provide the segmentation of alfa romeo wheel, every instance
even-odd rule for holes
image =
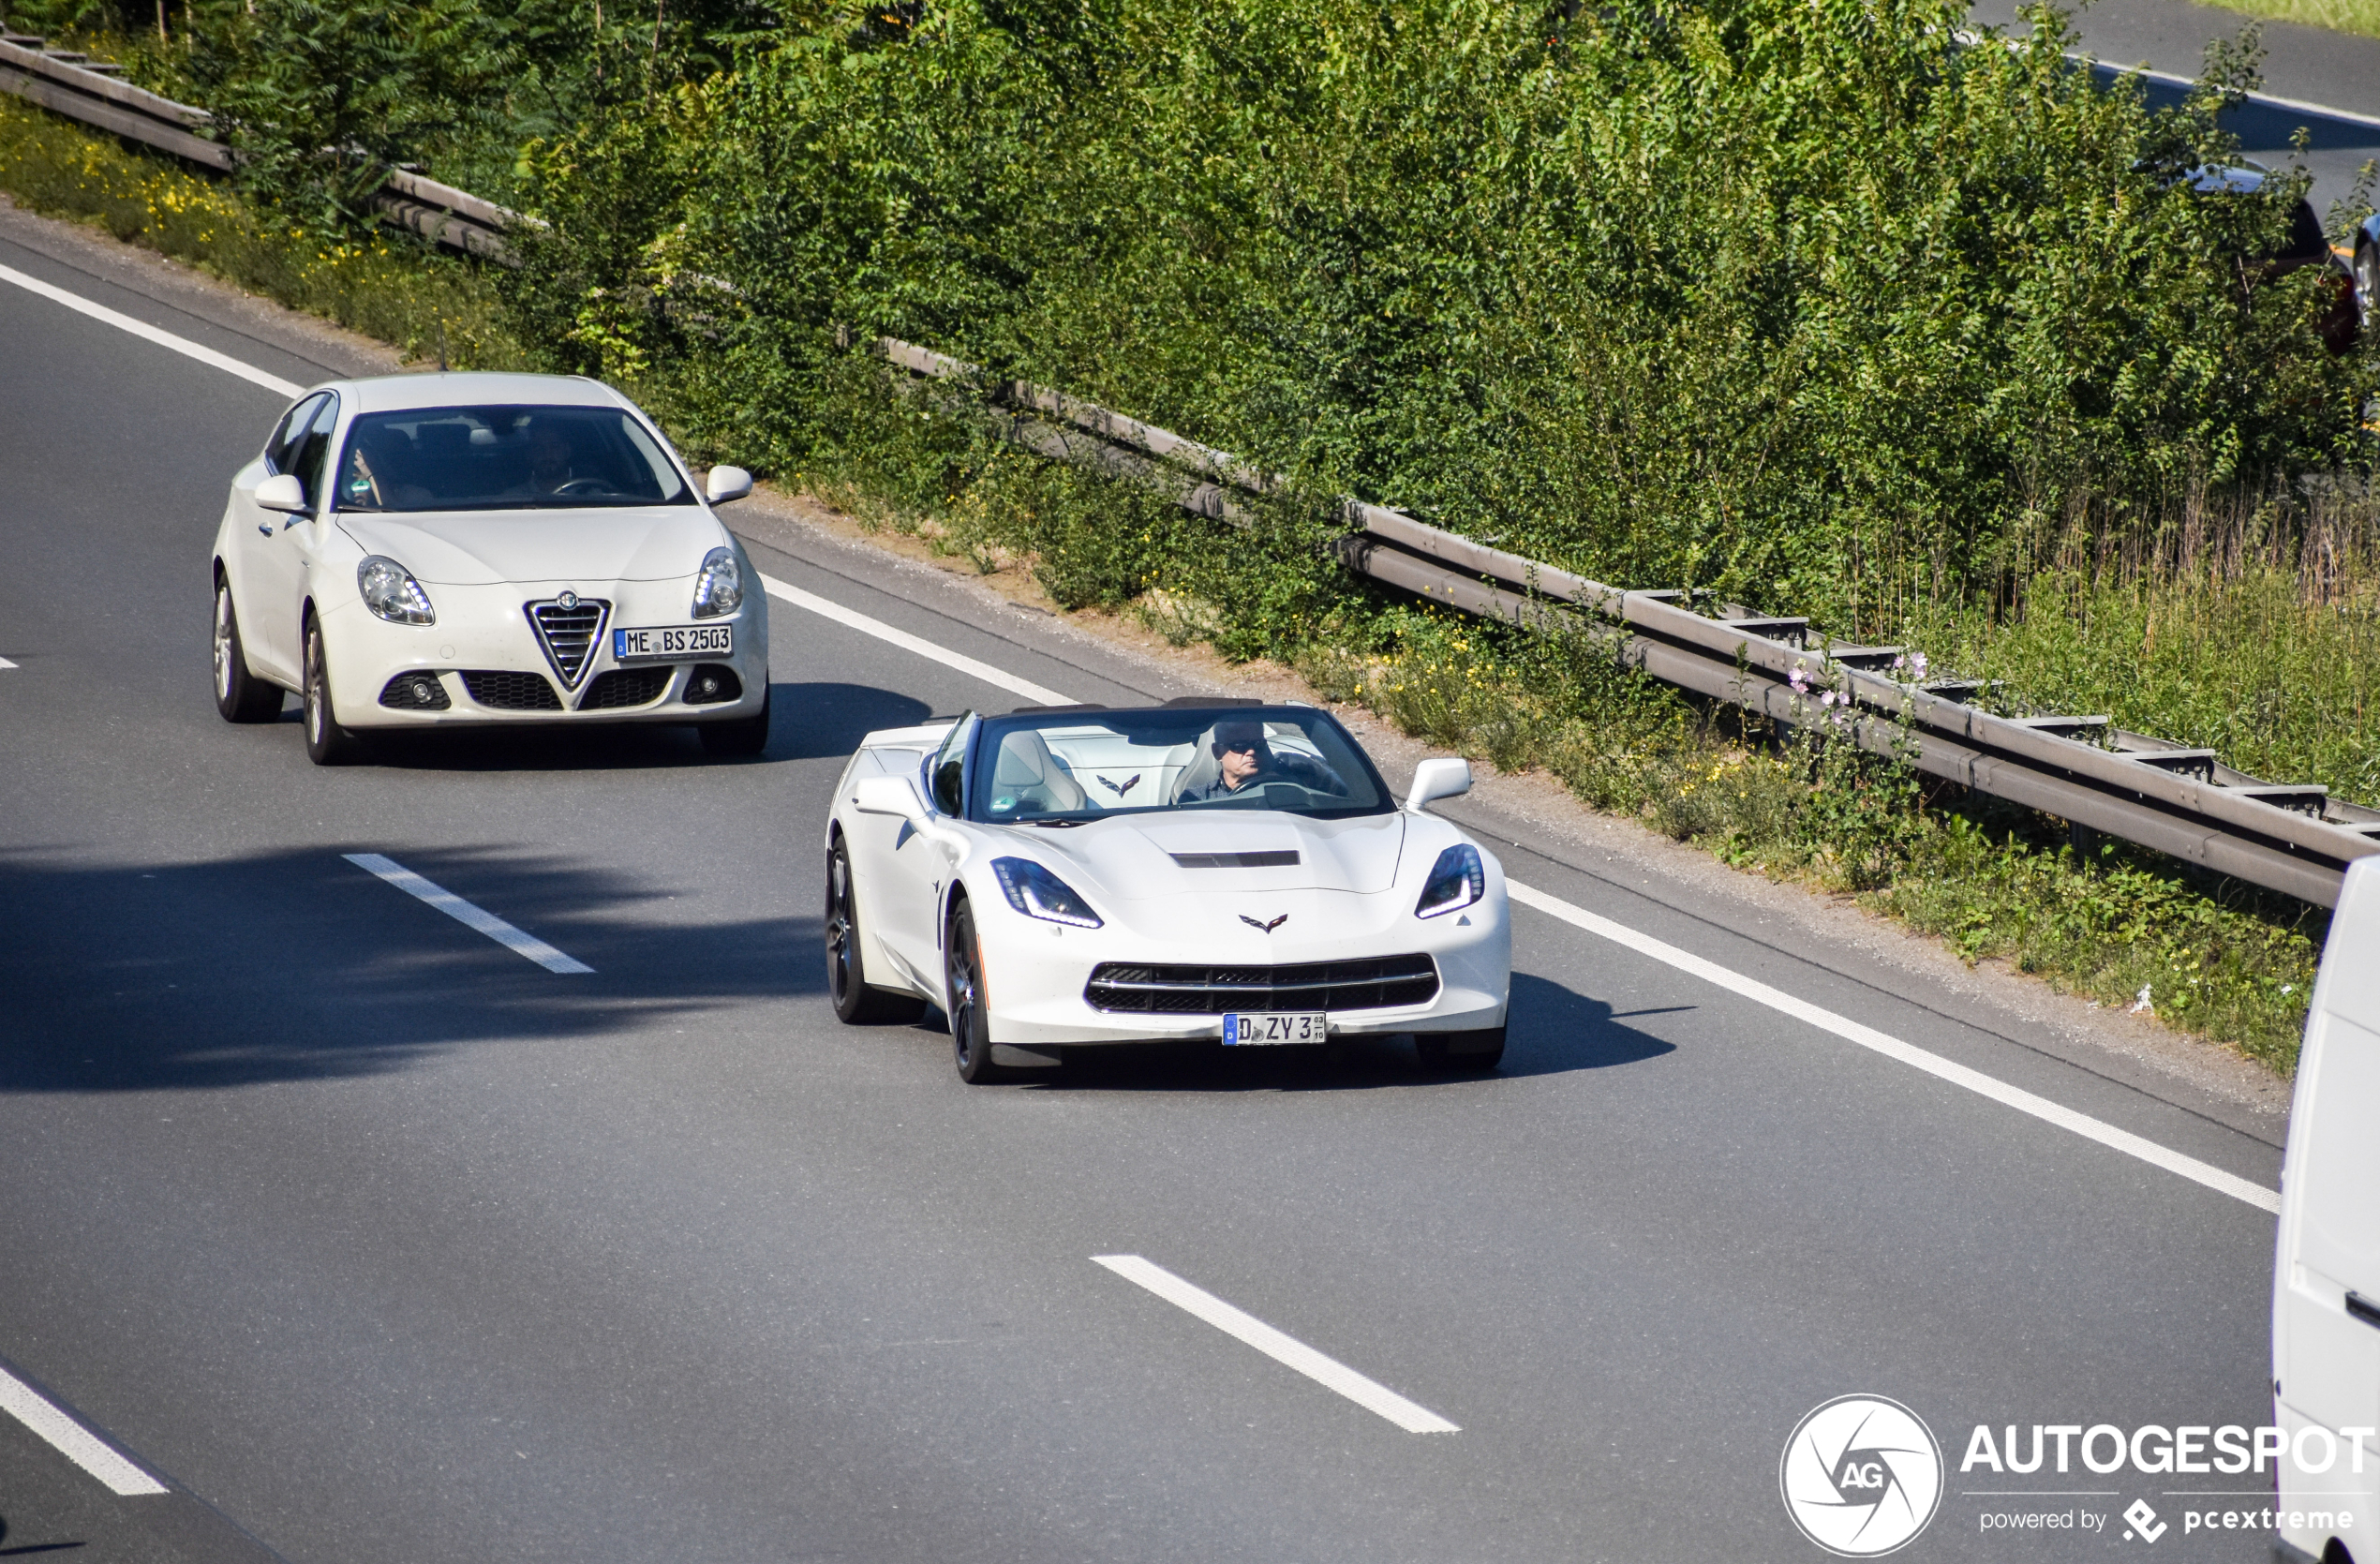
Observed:
[[[1416,1051],[1424,1069],[1436,1072],[1490,1073],[1498,1067],[1505,1049],[1506,1032],[1505,1026],[1472,1031],[1415,1035]]]
[[[354,759],[360,748],[357,738],[335,721],[322,637],[318,623],[309,621],[305,631],[303,700],[306,750],[309,759],[319,766],[340,765]]]
[[[829,992],[838,1018],[848,1025],[916,1020],[926,1008],[924,1000],[870,987],[867,984],[853,876],[845,843],[838,837],[828,855],[824,928]]]
[[[283,690],[253,675],[248,667],[227,578],[216,584],[212,657],[216,703],[224,721],[237,723],[254,723],[275,721],[283,707]]]
[[[948,928],[946,967],[948,996],[947,1009],[957,1068],[961,1080],[973,1085],[999,1080],[1001,1072],[992,1065],[980,955],[971,911],[963,902],[953,916]]]

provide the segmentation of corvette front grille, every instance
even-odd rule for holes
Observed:
[[[459,676],[472,700],[480,706],[501,709],[559,710],[563,708],[550,682],[543,676],[505,670],[464,670]]]
[[[1425,953],[1361,960],[1275,966],[1102,963],[1095,967],[1083,993],[1088,1005],[1102,1011],[1217,1016],[1228,1012],[1349,1011],[1425,1004],[1435,997],[1441,985],[1433,959]]]
[[[567,607],[558,600],[530,603],[524,606],[544,651],[566,688],[575,688],[585,675],[596,645],[600,642],[610,605],[605,600],[574,598]]]

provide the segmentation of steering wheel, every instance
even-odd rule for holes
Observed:
[[[558,496],[589,496],[617,494],[617,488],[608,480],[599,477],[583,477],[570,480],[558,485],[552,492]]]

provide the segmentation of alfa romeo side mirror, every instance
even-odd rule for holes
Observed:
[[[272,474],[261,481],[255,491],[254,499],[260,508],[283,514],[303,514],[308,508],[302,483],[294,474]]]
[[[707,500],[714,507],[748,497],[753,488],[753,479],[748,470],[736,467],[721,465],[713,467],[707,475],[706,491]]]

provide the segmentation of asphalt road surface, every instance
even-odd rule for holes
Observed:
[[[1637,931],[1637,946],[1518,907],[1510,1051],[1491,1080],[1431,1080],[1393,1043],[1342,1063],[1197,1054],[1109,1060],[1028,1087],[965,1087],[935,1026],[840,1027],[823,994],[820,840],[833,778],[863,731],[1019,698],[935,658],[782,602],[773,604],[777,735],[761,761],[716,763],[677,729],[438,737],[351,769],[309,767],[295,725],[227,726],[209,703],[207,554],[225,488],[283,405],[272,393],[14,286],[0,285],[0,1406],[38,1407],[0,1415],[0,1557],[416,1564],[437,1561],[1817,1559],[1779,1499],[1779,1452],[1805,1412],[1850,1392],[1897,1397],[1944,1446],[1946,1496],[1905,1558],[2046,1557],[2124,1544],[2120,1534],[1985,1534],[1994,1506],[2095,1510],[2257,1481],[1959,1471],[1973,1424],[2263,1422],[2275,1137],[2239,1112],[2001,1022],[1881,964],[1742,921],[1703,893],[1585,860],[1468,801],[1451,806],[1538,892]],[[1018,612],[1010,623],[849,552],[754,547],[768,574],[962,656],[1084,700],[1182,693]],[[0,262],[298,382],[322,377],[321,351],[27,246],[20,226]],[[1416,1434],[1100,1263],[1138,1255],[1458,1427]],[[551,973],[347,860],[382,854],[594,969]],[[2262,1559],[2262,1541],[2173,1528],[2160,1554]],[[2169,1153],[2245,1184],[2247,1199],[2144,1157]],[[2010,1104],[2011,1088],[2085,1118],[2060,1124]],[[1845,1022],[1785,1013],[1758,983]],[[1926,1052],[1880,1054],[1861,1026]]]

